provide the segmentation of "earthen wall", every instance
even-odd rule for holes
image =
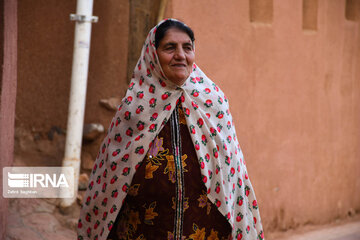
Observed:
[[[264,224],[267,230],[285,229],[308,223],[325,223],[360,210],[360,86],[360,39],[359,6],[354,1],[300,0],[287,1],[275,0],[229,0],[225,1],[209,0],[169,0],[165,16],[181,19],[194,29],[196,40],[196,62],[205,73],[222,88],[229,98],[238,136],[258,199]],[[16,119],[17,127],[45,133],[53,126],[66,128],[67,110],[70,84],[74,23],[69,21],[69,14],[75,12],[75,1],[39,0],[35,1],[21,0],[18,7],[19,35],[18,86]],[[94,15],[99,16],[99,22],[93,25],[85,123],[100,122],[107,128],[114,113],[99,106],[99,99],[124,95],[127,84],[128,36],[132,31],[129,27],[129,1],[95,1]],[[96,142],[87,149],[95,157],[100,143]]]

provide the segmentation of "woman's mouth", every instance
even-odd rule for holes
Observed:
[[[184,64],[173,64],[170,66],[175,67],[186,67],[186,65]]]

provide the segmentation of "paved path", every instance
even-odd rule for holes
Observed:
[[[266,240],[324,240],[360,240],[360,221],[357,221],[336,226],[332,226],[320,227],[318,229],[303,233],[292,233],[294,234],[285,233],[286,237],[282,237],[278,236]]]
[[[352,223],[349,223],[344,225],[318,230],[313,231],[300,235],[295,235],[285,239],[288,240],[360,240],[360,222],[356,222]]]

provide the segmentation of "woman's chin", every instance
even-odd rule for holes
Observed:
[[[186,80],[190,75],[188,72],[180,72],[176,74],[175,74],[170,78],[168,78],[169,80],[179,86],[183,85],[184,84]]]
[[[182,86],[185,82],[187,79],[189,75],[181,74],[179,75],[177,75],[172,78],[169,78],[169,80],[179,86]]]

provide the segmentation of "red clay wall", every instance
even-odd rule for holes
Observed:
[[[263,220],[267,229],[292,227],[303,223],[322,223],[346,215],[349,211],[360,210],[360,85],[360,21],[348,21],[345,16],[345,1],[334,1],[318,0],[318,6],[306,6],[317,8],[317,18],[311,16],[312,9],[303,9],[303,0],[285,1],[276,0],[271,4],[263,4],[264,9],[257,9],[264,1],[242,1],[230,0],[225,3],[216,0],[200,1],[173,1],[169,14],[184,21],[194,28],[196,35],[196,51],[197,63],[210,78],[217,82],[228,96],[237,128],[237,132],[260,204]],[[303,20],[303,11],[308,13],[310,24]],[[313,25],[317,25],[317,30],[311,30]],[[249,2],[255,5],[249,6]]]
[[[76,12],[76,1],[40,0],[35,1],[29,0],[19,1],[19,82],[17,100],[17,127],[32,128],[36,131],[48,131],[53,125],[66,129],[71,73],[74,29],[75,23],[69,20],[69,15]],[[107,128],[113,113],[101,108],[98,101],[103,98],[122,95],[125,91],[126,85],[126,78],[128,35],[128,5],[126,0],[120,4],[115,0],[94,1],[94,15],[99,17],[99,23],[93,24],[92,33],[88,85],[85,118],[85,123],[100,122]]]
[[[277,228],[283,229],[306,223],[324,223],[343,216],[353,209],[360,211],[360,103],[359,99],[360,87],[360,26],[358,18],[345,19],[346,1],[314,1],[300,0],[287,1],[237,0],[218,1],[214,0],[169,0],[166,16],[182,19],[194,29],[196,37],[196,62],[211,79],[220,85],[229,98],[237,129],[238,137],[247,161],[251,178],[257,194],[265,227],[269,230]],[[74,23],[69,21],[69,13],[75,12],[75,1],[41,0],[35,1],[23,0],[19,4],[19,55],[17,109],[17,127],[47,132],[51,126],[66,127],[67,110],[70,82]],[[107,128],[113,113],[101,108],[98,103],[99,99],[114,96],[122,96],[126,88],[126,77],[129,25],[129,1],[95,1],[94,14],[101,19],[93,26],[85,123],[100,122]]]

